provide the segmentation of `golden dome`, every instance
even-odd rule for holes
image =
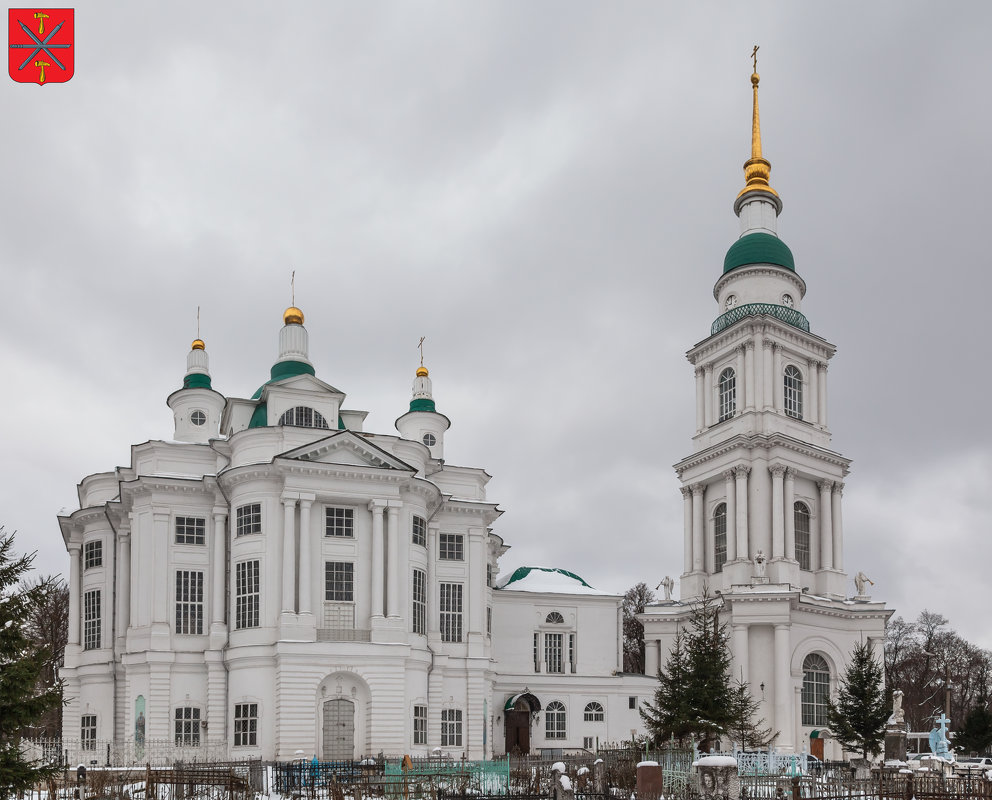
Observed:
[[[192,342],[191,349],[194,350],[205,350],[205,344],[203,340],[197,338]]]
[[[303,325],[304,321],[304,315],[301,309],[291,305],[284,313],[283,317],[285,325],[296,324]]]
[[[427,377],[429,373],[427,368],[421,365],[416,371],[416,377]]]

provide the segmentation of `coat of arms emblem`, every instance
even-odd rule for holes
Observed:
[[[72,78],[74,71],[74,9],[9,9],[9,75],[15,82],[40,84],[66,82]]]

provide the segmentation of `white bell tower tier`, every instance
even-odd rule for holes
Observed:
[[[402,438],[420,442],[429,448],[432,458],[440,460],[444,459],[444,434],[450,426],[450,420],[444,415],[436,411],[428,369],[422,365],[417,369],[412,389],[412,397],[409,411],[397,419],[395,425]]]
[[[192,344],[190,352],[187,357],[187,369],[182,388],[174,392],[168,397],[167,402],[174,415],[175,430],[173,438],[177,441],[205,443],[219,435],[220,422],[226,400],[222,395],[211,388],[211,379],[209,371],[209,361],[203,340],[197,338]]]

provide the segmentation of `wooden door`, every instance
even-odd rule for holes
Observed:
[[[530,715],[529,711],[514,710],[506,712],[505,726],[506,730],[506,753],[513,753],[528,754],[530,750]]]
[[[810,739],[810,754],[822,761],[824,756],[824,740],[818,737]]]

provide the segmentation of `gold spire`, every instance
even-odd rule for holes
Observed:
[[[416,377],[425,377],[429,374],[427,369],[423,363],[423,345],[426,337],[421,335],[418,345],[420,352],[420,364],[416,372]]]
[[[738,197],[748,192],[755,191],[763,191],[777,196],[777,192],[769,186],[770,168],[770,162],[762,157],[758,97],[758,87],[760,79],[756,66],[758,46],[754,46],[752,53],[753,63],[753,72],[751,76],[753,91],[752,136],[751,158],[744,165],[746,184],[744,188],[739,192]]]
[[[292,306],[287,308],[283,316],[285,326],[286,325],[294,324],[303,325],[304,321],[304,316],[302,311],[298,307]]]

